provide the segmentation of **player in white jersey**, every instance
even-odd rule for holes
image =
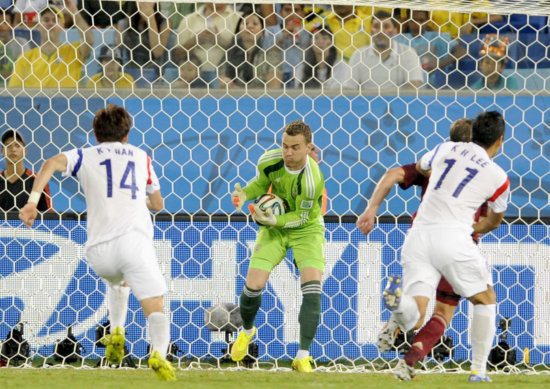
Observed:
[[[456,293],[468,298],[474,305],[474,318],[471,331],[472,353],[471,382],[490,382],[486,374],[487,359],[495,332],[495,311],[496,297],[491,285],[491,274],[478,248],[471,238],[472,233],[485,233],[497,228],[503,219],[509,196],[509,180],[506,173],[491,160],[500,150],[503,140],[505,125],[501,114],[493,111],[481,113],[474,121],[472,128],[472,142],[466,143],[449,142],[441,144],[423,156],[417,164],[418,171],[430,177],[429,184],[413,225],[407,234],[402,248],[401,259],[403,270],[403,286],[400,277],[392,277],[384,293],[386,304],[403,330],[407,331],[413,328],[420,318],[424,316],[429,302],[441,277],[445,277]],[[474,224],[475,212],[486,200],[489,206],[487,217]],[[401,360],[395,370],[397,378],[409,379],[408,366]]]
[[[147,153],[134,146],[127,144],[132,119],[124,108],[112,104],[97,112],[93,122],[94,132],[98,146],[70,150],[59,154],[47,160],[36,177],[28,203],[21,209],[19,217],[30,229],[37,215],[36,206],[41,193],[54,172],[62,172],[64,176],[73,176],[80,181],[87,203],[88,238],[86,246],[86,256],[91,267],[106,283],[111,333],[104,339],[107,360],[114,365],[120,364],[124,355],[125,334],[124,327],[126,320],[129,290],[123,285],[126,281],[140,302],[148,322],[152,348],[149,365],[161,380],[175,380],[174,367],[165,359],[170,339],[168,319],[164,312],[163,296],[167,291],[166,283],[158,265],[153,245],[153,229],[149,209],[159,211],[164,207],[159,182]]]

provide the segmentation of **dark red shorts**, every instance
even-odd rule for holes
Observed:
[[[456,307],[461,299],[461,296],[455,293],[451,285],[447,281],[444,277],[441,277],[440,281],[437,287],[436,296],[436,300],[446,304],[451,305]]]

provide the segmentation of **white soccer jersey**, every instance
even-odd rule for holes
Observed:
[[[71,150],[64,153],[68,160],[67,169],[62,175],[76,177],[80,182],[86,199],[87,209],[87,220],[88,246],[114,239],[130,231],[137,231],[142,232],[152,239],[153,235],[153,228],[150,213],[146,205],[146,196],[153,193],[160,188],[159,182],[146,152],[134,146],[117,142],[104,142],[97,146]]]
[[[420,161],[423,169],[431,169],[431,173],[428,187],[421,203],[413,226],[427,226],[464,227],[470,234],[473,230],[474,216],[479,207],[486,201],[495,213],[501,213],[506,210],[510,193],[509,180],[503,169],[493,162],[484,149],[474,143],[463,143],[447,142],[441,144],[423,156]]]

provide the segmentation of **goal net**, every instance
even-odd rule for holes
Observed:
[[[124,105],[134,118],[129,141],[149,152],[160,179],[166,209],[155,216],[155,248],[170,291],[164,301],[170,316],[173,359],[181,367],[204,365],[231,367],[226,351],[235,334],[226,325],[232,316],[223,310],[238,304],[258,227],[246,216],[236,213],[229,197],[234,184],[251,181],[260,154],[281,144],[281,128],[299,118],[311,126],[327,190],[325,266],[320,324],[311,351],[317,367],[332,370],[389,368],[406,348],[413,334],[407,334],[399,348],[380,355],[376,347],[377,333],[389,316],[380,296],[389,275],[401,273],[400,248],[419,199],[419,191],[393,189],[381,208],[376,228],[367,238],[354,226],[377,182],[388,169],[416,161],[422,154],[447,138],[452,121],[488,110],[503,112],[507,126],[504,147],[494,160],[507,171],[511,182],[511,202],[501,227],[481,238],[480,247],[491,267],[497,300],[497,329],[490,367],[503,371],[547,372],[550,364],[550,212],[550,98],[547,93],[550,74],[548,4],[543,1],[336,1],[272,4],[267,2],[198,4],[185,1],[145,2],[81,2],[73,6],[39,9],[14,7],[0,12],[0,131],[15,130],[25,142],[24,166],[36,172],[46,159],[68,149],[96,144],[90,129],[95,111],[109,103]],[[101,364],[105,349],[96,341],[108,317],[104,284],[89,267],[85,259],[86,221],[84,198],[73,178],[54,177],[50,184],[52,207],[29,231],[18,220],[13,156],[4,144],[0,202],[5,213],[0,226],[0,364],[44,366],[53,363],[87,366]],[[288,367],[299,346],[298,314],[301,300],[299,276],[291,252],[273,272],[263,293],[254,356],[246,365]],[[424,362],[431,368],[467,370],[472,349],[468,330],[473,307],[462,300],[441,342]],[[148,355],[149,338],[143,313],[132,294],[127,319],[127,366],[141,365]]]

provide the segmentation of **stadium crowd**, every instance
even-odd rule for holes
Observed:
[[[330,5],[314,7],[298,4],[243,4],[70,0],[0,0],[0,83],[8,88],[88,87],[93,88],[121,88],[165,86],[199,88],[322,88],[326,90],[368,90],[400,87],[411,88],[470,88],[474,90],[520,89],[526,84],[518,82],[522,70],[542,70],[550,65],[544,55],[539,58],[537,47],[544,47],[548,28],[548,18],[530,16],[380,8],[370,6]]]

